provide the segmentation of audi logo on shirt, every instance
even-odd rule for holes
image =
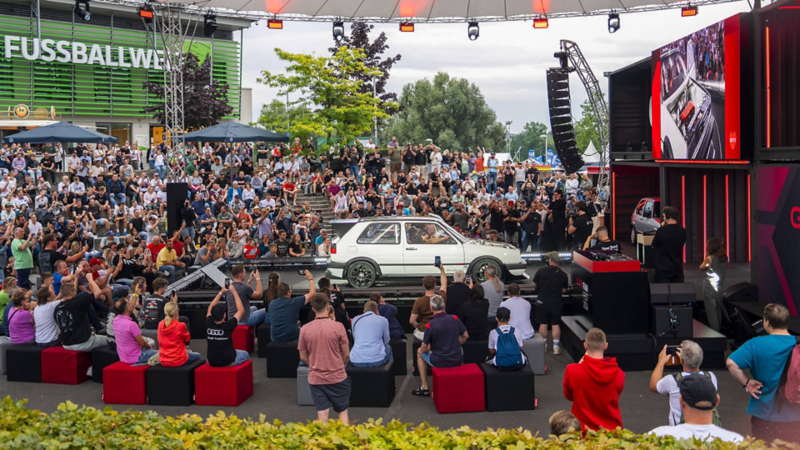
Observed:
[[[224,330],[218,329],[207,329],[207,335],[210,339],[212,337],[216,338],[224,336]]]

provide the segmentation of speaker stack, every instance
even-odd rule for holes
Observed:
[[[577,146],[572,120],[569,85],[569,71],[561,68],[552,68],[547,70],[547,77],[549,108],[551,127],[555,143],[555,148],[563,167],[567,174],[575,173],[583,167],[584,163]]]

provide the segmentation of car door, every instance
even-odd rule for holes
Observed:
[[[363,256],[371,259],[378,263],[381,273],[386,276],[392,276],[403,275],[405,272],[403,266],[403,253],[401,249],[401,227],[399,222],[381,222],[377,223],[369,223],[362,231],[356,241],[355,254],[351,255],[351,259]]]
[[[412,223],[405,224],[404,230],[405,242],[403,246],[403,258],[406,275],[435,275],[439,272],[434,266],[436,256],[440,257],[446,273],[452,275],[455,271],[464,269],[464,252],[463,245],[446,229],[439,224],[433,223]]]
[[[639,225],[642,219],[643,210],[646,203],[645,199],[640,201],[635,210],[633,214],[632,221],[636,227],[638,231],[642,231]]]

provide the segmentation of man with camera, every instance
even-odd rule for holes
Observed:
[[[714,388],[718,389],[718,383],[714,374],[699,370],[703,360],[703,350],[695,341],[685,340],[678,346],[664,346],[658,357],[658,363],[651,376],[649,386],[651,391],[663,395],[668,393],[670,407],[669,422],[670,426],[675,426],[683,422],[679,384],[682,378],[692,375],[697,375],[709,378],[713,384]],[[665,366],[682,364],[682,371],[678,373],[673,373],[663,376]],[[714,415],[719,419],[718,413]]]

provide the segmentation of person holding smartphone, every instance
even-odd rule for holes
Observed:
[[[231,290],[235,289],[243,305],[244,311],[239,320],[239,324],[255,326],[263,322],[270,323],[267,313],[265,309],[257,310],[256,306],[250,306],[250,300],[261,300],[263,292],[260,274],[258,270],[254,270],[247,276],[244,266],[237,265],[233,267],[231,272],[234,280],[231,284]],[[228,308],[228,317],[232,317],[236,316],[238,309],[233,295],[230,291],[226,293],[226,300]],[[255,277],[256,281],[256,289],[254,290],[249,286]]]

